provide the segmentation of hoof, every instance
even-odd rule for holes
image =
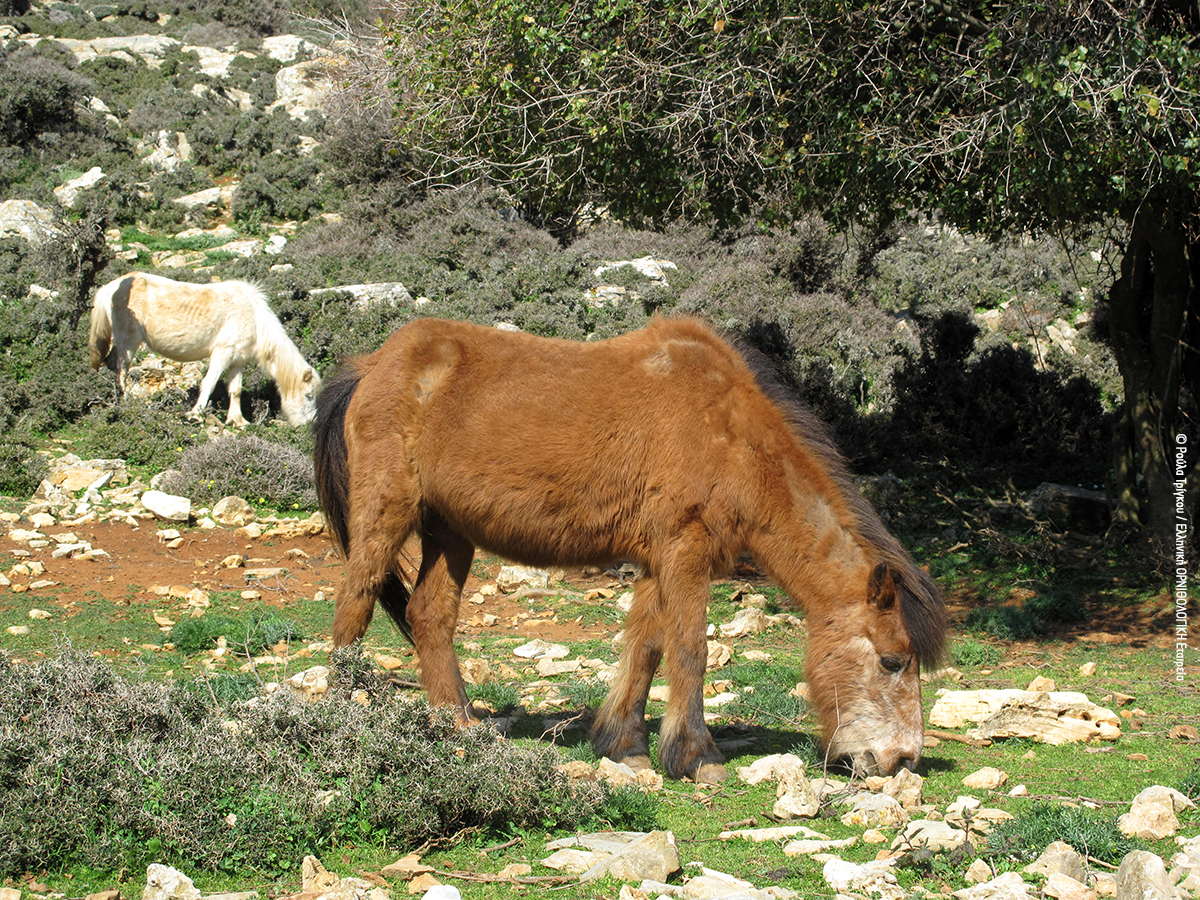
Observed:
[[[726,769],[723,765],[715,763],[702,764],[697,770],[694,779],[697,784],[704,784],[717,785],[723,783],[728,777],[728,773]]]

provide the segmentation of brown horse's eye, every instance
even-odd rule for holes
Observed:
[[[902,657],[894,656],[883,656],[881,659],[881,664],[885,670],[894,673],[899,672],[905,668],[906,662]]]

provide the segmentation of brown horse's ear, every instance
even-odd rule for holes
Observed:
[[[892,608],[895,603],[897,596],[896,584],[889,566],[885,564],[878,564],[872,572],[869,581],[869,602],[879,610],[884,611]]]

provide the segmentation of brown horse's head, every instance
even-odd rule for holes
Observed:
[[[921,757],[924,735],[919,673],[921,665],[932,665],[940,656],[946,627],[943,604],[934,584],[916,566],[880,564],[871,569],[853,609],[839,610],[836,616],[810,618],[810,644],[807,667],[810,696],[821,720],[827,760],[844,760],[861,774],[891,774],[902,768],[914,769]]]

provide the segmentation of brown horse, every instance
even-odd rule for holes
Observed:
[[[608,341],[577,343],[444,320],[419,320],[396,331],[378,352],[352,360],[320,393],[315,428],[318,493],[347,566],[334,617],[334,644],[345,646],[365,634],[377,600],[415,644],[429,701],[456,706],[464,723],[472,716],[452,645],[460,596],[476,547],[530,565],[601,564],[623,558],[642,564],[617,677],[593,724],[595,753],[639,767],[650,766],[644,707],[652,679],[664,655],[671,689],[658,752],[667,775],[714,782],[724,777],[723,759],[703,721],[708,585],[746,549],[806,609],[809,637],[807,676],[830,757],[847,757],[861,772],[889,772],[918,763],[924,740],[918,668],[940,656],[946,628],[943,599],[929,577],[913,563],[855,489],[824,428],[807,412],[783,401],[757,378],[745,358],[700,321],[656,318],[647,328]],[[420,535],[423,559],[411,595],[398,570],[402,544],[412,532]]]

